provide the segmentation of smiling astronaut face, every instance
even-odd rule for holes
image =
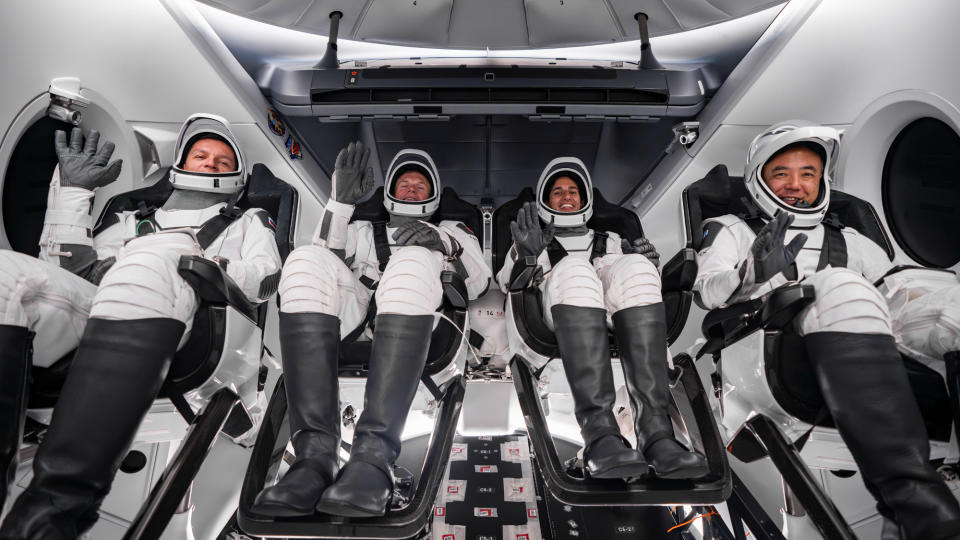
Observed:
[[[580,191],[576,182],[569,177],[563,176],[556,179],[549,193],[548,205],[554,210],[560,212],[577,212],[581,207]]]

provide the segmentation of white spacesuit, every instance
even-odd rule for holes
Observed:
[[[827,405],[840,432],[863,473],[866,486],[879,501],[882,513],[905,529],[910,538],[953,538],[960,526],[960,508],[930,463],[927,437],[892,334],[898,328],[901,348],[933,356],[958,347],[958,326],[950,327],[951,312],[960,313],[958,287],[952,274],[923,269],[897,273],[886,278],[887,297],[873,285],[894,267],[882,248],[858,232],[824,219],[830,202],[830,185],[839,145],[838,131],[799,120],[774,125],[755,138],[750,147],[744,181],[761,216],[750,223],[732,214],[704,221],[704,241],[698,256],[699,272],[694,287],[700,306],[710,309],[764,296],[778,287],[797,281],[814,286],[817,298],[795,319],[796,331],[802,336]],[[918,293],[947,287],[943,300]],[[896,314],[891,325],[891,304]]]
[[[0,538],[73,538],[95,522],[98,508],[142,418],[158,392],[173,354],[186,340],[198,303],[197,295],[176,270],[181,256],[197,255],[217,262],[252,302],[262,301],[275,293],[281,265],[271,220],[265,211],[254,209],[241,213],[234,205],[247,180],[246,164],[226,119],[198,113],[184,123],[176,143],[176,162],[169,175],[173,191],[161,208],[106,215],[95,235],[91,213],[94,190],[115,180],[121,168],[120,160],[107,165],[114,146],[108,142],[97,151],[98,133],[90,132],[84,148],[80,129],[74,130],[68,147],[64,132],[57,132],[58,166],[51,181],[39,260],[12,251],[0,251],[0,313],[3,317],[2,369],[15,362],[26,377],[31,334],[35,333],[33,363],[44,368],[77,347],[49,429],[34,461],[34,480],[17,501],[0,530]],[[20,392],[17,407],[2,407],[1,415],[16,414],[3,421],[4,430],[17,449],[21,421],[25,396]]]
[[[560,354],[575,403],[575,412],[585,444],[584,459],[586,473],[595,478],[627,478],[645,476],[649,464],[658,476],[666,478],[696,478],[707,473],[706,461],[701,455],[686,450],[673,437],[673,428],[667,413],[668,391],[665,313],[661,295],[658,254],[645,238],[630,243],[611,231],[594,231],[586,226],[593,213],[593,185],[585,165],[575,157],[563,157],[552,160],[543,171],[537,185],[535,205],[527,202],[511,225],[514,243],[497,279],[504,293],[525,286],[538,286],[543,294],[543,311],[548,326],[555,331]],[[615,398],[607,335],[608,320],[615,330],[635,421],[638,446],[634,451],[623,439],[612,411]],[[541,230],[540,220],[548,225]]]
[[[317,510],[337,515],[368,516],[383,514],[393,488],[392,466],[399,454],[401,432],[419,382],[442,297],[440,275],[443,270],[455,270],[465,279],[469,298],[474,299],[486,290],[491,275],[476,237],[462,223],[453,221],[427,222],[439,207],[441,186],[437,169],[429,155],[419,150],[400,150],[388,167],[383,203],[390,217],[388,222],[350,221],[356,203],[373,188],[372,170],[366,166],[369,153],[360,142],[351,144],[339,153],[333,178],[333,190],[311,244],[295,249],[286,260],[280,283],[280,324],[283,367],[296,460],[278,484],[263,491],[254,502],[258,512],[274,515],[307,515]],[[373,324],[372,345],[363,411],[357,423],[349,462],[337,475],[340,443],[337,370],[340,339],[352,339],[362,330],[369,336],[368,322]]]

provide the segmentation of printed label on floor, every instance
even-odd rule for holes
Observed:
[[[540,534],[539,528],[525,525],[508,525],[503,527],[503,540],[541,540],[542,538]]]
[[[455,501],[462,502],[465,496],[467,487],[466,484],[466,480],[447,480],[442,495],[442,497],[445,502],[451,502]]]
[[[535,500],[535,495],[532,483],[529,479],[521,478],[504,478],[504,500],[512,502],[531,502]]]
[[[451,448],[450,457],[449,461],[453,462],[458,461],[466,461],[468,458],[468,447],[466,443],[453,443]]]
[[[497,508],[491,507],[474,507],[474,517],[498,517],[498,512]]]

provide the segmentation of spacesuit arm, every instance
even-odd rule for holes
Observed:
[[[515,245],[512,245],[506,254],[503,266],[496,276],[496,280],[502,292],[509,293],[510,289],[512,273],[517,261],[518,255]],[[552,268],[546,250],[537,257],[537,264],[540,268],[536,271],[542,276],[549,272]]]
[[[886,252],[879,245],[850,227],[845,227],[843,231],[848,253],[848,267],[860,273],[871,282],[876,282],[894,267],[894,263],[889,259]]]
[[[228,276],[235,281],[250,301],[257,302],[268,299],[276,292],[280,277],[281,263],[275,237],[275,232],[263,210],[254,210],[246,212],[243,219],[249,220],[240,250],[241,256],[239,260],[232,260],[227,262],[225,270]]]
[[[733,232],[732,227],[715,222],[707,222],[704,227],[705,245],[697,255],[698,273],[694,286],[695,298],[698,304],[705,309],[713,309],[739,300],[748,298],[755,288],[750,250],[751,242],[747,239],[741,239]]]
[[[347,259],[348,230],[350,221],[353,214],[355,205],[336,201],[330,198],[322,211],[321,218],[315,230],[312,241],[314,245],[326,247],[342,258]]]
[[[486,291],[493,273],[486,264],[482,249],[477,238],[471,230],[460,222],[444,221],[439,228],[455,239],[462,249],[459,258],[467,275],[463,276],[467,287],[469,300],[475,299]]]
[[[91,281],[96,284],[114,260],[119,244],[111,249],[106,245],[100,250],[100,234],[96,240],[97,247],[92,233],[94,219],[91,214],[93,205],[94,191],[82,187],[62,186],[58,165],[54,170],[48,193],[47,207],[40,239],[39,259],[59,265],[73,273]],[[103,232],[105,237],[122,236],[120,223]]]

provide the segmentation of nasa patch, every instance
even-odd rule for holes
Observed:
[[[279,118],[275,110],[269,108],[267,112],[268,114],[267,121],[270,128],[272,132],[279,136],[284,135],[285,131],[285,127],[282,122]]]
[[[293,135],[288,135],[286,139],[285,144],[289,157],[294,160],[303,158],[300,144],[291,136]]]

